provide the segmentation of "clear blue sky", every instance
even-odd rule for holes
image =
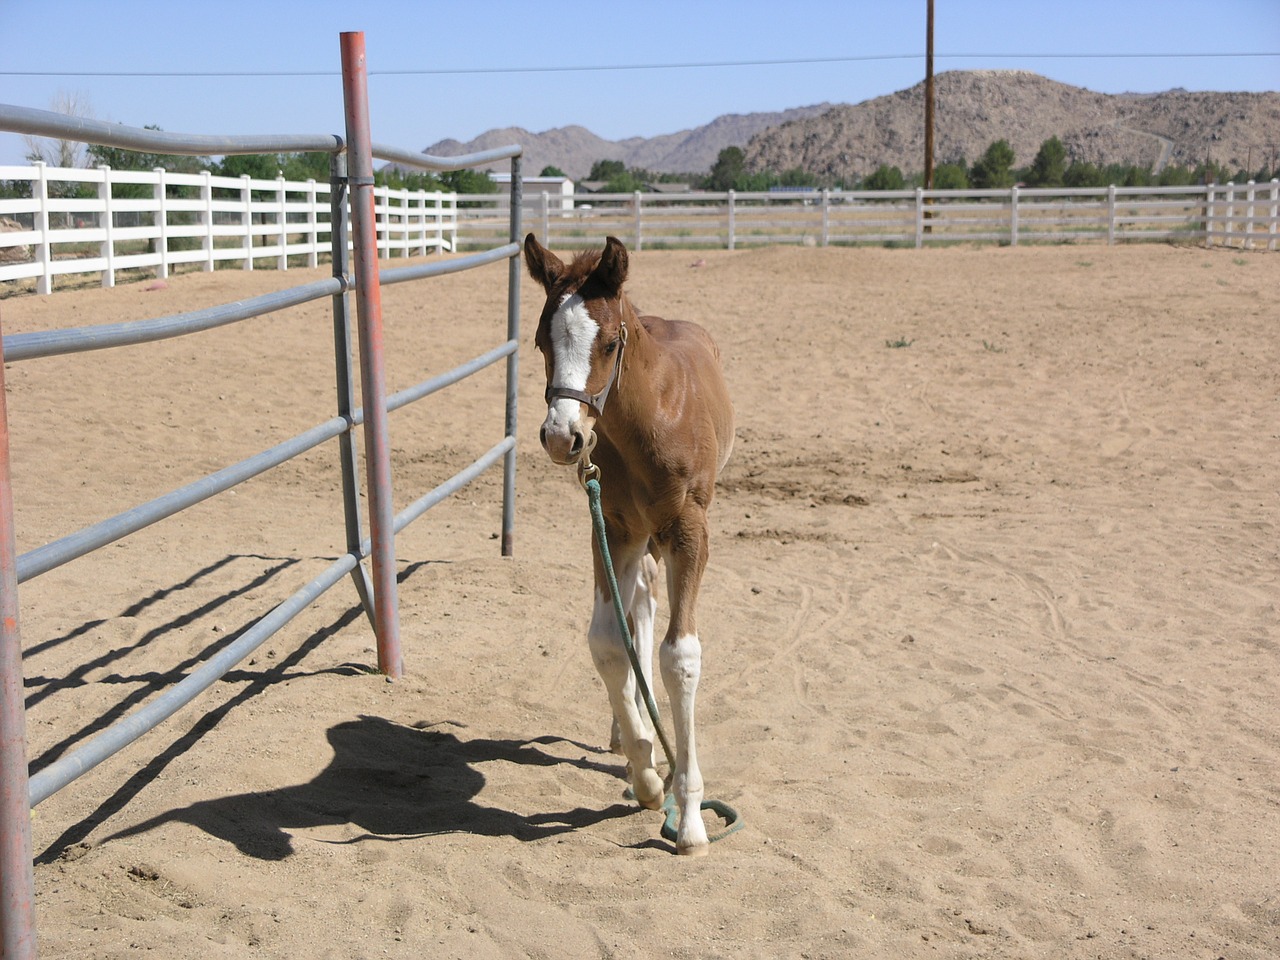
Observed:
[[[373,138],[382,143],[417,151],[447,136],[464,141],[494,127],[519,126],[536,132],[577,123],[608,139],[666,134],[706,123],[723,114],[775,110],[827,101],[854,103],[914,85],[924,76],[925,0],[821,0],[785,3],[745,0],[613,3],[575,0],[446,2],[398,0],[220,0],[214,4],[181,0],[0,0],[0,102],[46,109],[61,90],[87,100],[98,119],[188,133],[342,133],[339,32],[358,29],[366,34]],[[1021,68],[1100,92],[1153,92],[1179,86],[1194,90],[1280,91],[1280,0],[936,0],[935,69]],[[242,77],[102,76],[129,71],[173,74],[252,71],[319,75]],[[25,162],[21,137],[0,133],[0,164]],[[484,72],[505,69],[612,66],[653,68],[555,72]],[[823,58],[844,62],[700,66],[677,65]],[[1168,56],[1268,52],[1270,57]]]

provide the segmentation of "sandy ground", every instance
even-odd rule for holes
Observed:
[[[39,937],[43,957],[727,957],[1271,958],[1280,955],[1280,702],[1277,698],[1280,441],[1280,255],[1179,247],[910,250],[781,248],[726,252],[647,251],[633,256],[631,293],[645,311],[703,321],[721,342],[738,411],[738,443],[713,507],[713,557],[703,592],[699,741],[709,795],[737,807],[747,825],[696,862],[673,856],[656,815],[628,804],[584,636],[590,602],[587,504],[573,479],[538,448],[543,369],[530,341],[541,298],[525,277],[516,558],[499,557],[500,475],[495,471],[418,522],[397,542],[407,678],[394,684],[371,672],[373,639],[349,581],[340,584],[191,707],[35,810]],[[21,589],[30,750],[37,769],[61,755],[220,648],[342,552],[336,443]],[[333,415],[328,304],[178,341],[8,366],[20,549],[29,549],[248,455]],[[393,390],[445,369],[503,339],[504,266],[384,291]],[[398,508],[495,443],[502,433],[500,369],[392,417]],[[152,291],[147,283],[0,301],[5,333],[158,316],[237,299],[321,272],[185,274]]]

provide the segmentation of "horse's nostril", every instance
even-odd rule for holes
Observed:
[[[584,446],[584,439],[583,434],[579,431],[574,431],[573,440],[570,451],[571,455],[576,456],[580,454]]]
[[[547,433],[545,425],[540,428],[539,436],[541,445],[545,448],[547,443]]]

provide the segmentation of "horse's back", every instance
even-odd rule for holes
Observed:
[[[724,377],[719,347],[709,332],[702,326],[691,321],[675,320],[652,316],[640,316],[639,320],[651,336],[664,347],[664,351],[681,365],[698,385],[697,394],[704,400],[708,420],[715,434],[718,451],[716,472],[723,468],[730,454],[734,437],[734,418],[732,405]]]

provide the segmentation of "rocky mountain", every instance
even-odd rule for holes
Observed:
[[[964,158],[972,163],[995,139],[1007,139],[1015,153],[1015,165],[1028,165],[1045,139],[1058,135],[1072,161],[1132,163],[1160,168],[1170,162],[1191,166],[1207,158],[1234,169],[1271,163],[1280,122],[1280,93],[1220,93],[1177,90],[1154,94],[1103,94],[1061,83],[1028,71],[952,71],[935,76],[935,162]],[[924,83],[855,105],[839,105],[817,116],[794,120],[756,135],[745,149],[748,170],[801,168],[823,177],[840,178],[866,175],[882,164],[896,165],[906,173],[923,168]]]
[[[536,133],[515,126],[491,130],[465,143],[449,138],[428,146],[423,152],[438,156],[453,156],[518,143],[524,146],[524,169],[534,175],[549,165],[557,166],[574,179],[584,179],[597,159],[621,160],[629,167],[638,167],[656,172],[703,173],[709,170],[721,150],[729,146],[744,146],[755,135],[765,130],[788,122],[818,115],[832,109],[832,104],[825,103],[782,111],[724,115],[701,127],[650,138],[635,137],[617,141],[603,139],[581,126],[569,126]],[[507,161],[490,165],[493,170],[509,170]]]
[[[1168,162],[1191,166],[1207,158],[1233,169],[1275,165],[1280,117],[1280,93],[1227,93],[1174,90],[1153,94],[1104,94],[1058,82],[1028,71],[949,71],[936,76],[935,161],[976,160],[995,139],[1007,139],[1015,153],[1015,166],[1029,165],[1043,140],[1058,135],[1072,161],[1132,163],[1160,168]],[[584,178],[596,160],[611,159],[656,172],[705,173],[725,146],[744,146],[748,170],[801,168],[831,180],[863,177],[882,164],[896,165],[908,173],[923,168],[924,84],[854,105],[821,104],[784,111],[722,116],[703,126],[653,138],[605,139],[578,125],[535,133],[516,127],[491,130],[466,143],[446,139],[424,149],[427,154],[450,156],[515,143],[525,146],[525,169],[533,174],[555,164],[575,180]],[[505,160],[491,168],[508,170]]]

